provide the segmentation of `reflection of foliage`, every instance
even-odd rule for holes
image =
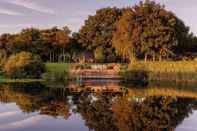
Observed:
[[[67,99],[67,95],[66,95],[64,90],[58,89],[50,89],[38,83],[34,84],[33,83],[31,84],[21,84],[13,85],[7,86],[9,85],[4,85],[0,87],[0,101],[5,102],[14,102],[19,106],[21,110],[28,113],[33,112],[39,112],[42,114],[44,114],[56,117],[59,116],[63,116],[66,120],[69,116],[69,107],[66,97]]]
[[[6,85],[0,86],[0,101],[5,103],[14,102],[19,106],[21,110],[28,113],[33,112],[40,112],[38,113],[56,117],[63,117],[67,120],[70,115],[70,108],[72,105],[73,113],[79,113],[85,121],[85,124],[91,129],[97,131],[140,131],[144,130],[149,131],[161,131],[174,130],[176,126],[182,122],[184,118],[188,116],[192,109],[197,107],[196,100],[191,98],[172,97],[162,96],[156,96],[140,97],[136,95],[132,95],[123,93],[92,93],[84,91],[84,92],[73,93],[69,92],[66,88],[49,88],[42,85],[42,84],[37,83],[35,84],[28,84]],[[134,93],[138,94],[136,91]],[[70,98],[67,96],[72,96]]]
[[[80,98],[79,96],[79,101],[77,107],[78,107],[78,111],[86,121],[86,125],[91,129],[93,129],[96,131],[114,131],[118,130],[114,124],[115,121],[112,116],[113,114],[112,110],[111,109],[111,104],[112,96],[108,94],[103,94],[95,95],[83,93]]]
[[[3,102],[7,102],[5,103],[12,102],[16,102],[17,105],[20,106],[21,110],[25,111],[26,112],[32,112],[33,110],[33,108],[35,108],[33,104],[31,103],[31,99],[29,95],[18,92],[16,92],[11,89],[10,88],[9,86],[5,85],[3,86],[1,86],[0,89],[0,100]],[[34,100],[36,101],[35,98]]]
[[[115,117],[117,121],[116,123],[120,131],[128,131],[132,129],[136,131],[143,129],[144,130],[150,131],[159,130],[163,131],[164,130],[173,130],[188,114],[191,110],[191,107],[188,105],[193,101],[190,99],[177,98],[167,97],[151,97],[139,99],[135,98],[131,100],[130,101],[127,97],[125,98],[119,98],[113,103],[112,108]]]
[[[41,109],[40,113],[43,114],[52,116],[56,117],[58,116],[62,116],[66,119],[68,119],[69,115],[70,117],[69,109],[69,105],[68,107],[67,103],[63,102],[57,102],[57,101],[55,102],[51,101],[50,104],[45,105],[41,107]]]
[[[77,106],[78,111],[86,121],[86,125],[91,129],[93,129],[96,131],[110,130],[117,131],[115,130],[122,131],[140,131],[144,130],[148,131],[152,131],[159,130],[157,131],[173,130],[184,118],[188,116],[192,109],[193,99],[180,98],[174,97],[147,97],[143,98],[131,97],[127,95],[121,95],[113,94],[115,95],[101,93],[101,94],[82,93],[78,99],[75,99]]]

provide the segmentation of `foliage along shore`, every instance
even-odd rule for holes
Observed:
[[[196,59],[197,53],[197,37],[191,32],[189,27],[179,18],[172,12],[168,10],[163,6],[153,1],[147,0],[139,2],[139,4],[129,7],[122,8],[112,7],[103,8],[97,10],[95,15],[89,16],[79,31],[71,34],[71,30],[66,26],[63,28],[54,27],[49,29],[40,29],[30,28],[24,29],[20,32],[15,34],[9,34],[5,33],[0,36],[0,72],[2,72],[11,79],[39,79],[43,77],[47,79],[60,80],[64,80],[67,75],[65,71],[68,68],[64,66],[56,67],[60,64],[51,65],[51,71],[47,71],[44,62],[58,63],[56,62],[69,63],[124,63],[128,64],[135,60],[140,61],[152,61],[154,62],[133,63],[125,71],[128,78],[133,79],[152,80],[163,80],[167,79],[179,81],[185,80],[192,81],[197,79],[192,76],[196,76],[196,67],[190,64],[188,65],[181,60],[188,60],[188,62]],[[173,64],[169,62],[155,62],[153,61],[163,61],[180,61]],[[160,70],[155,70],[156,67]],[[185,66],[183,70],[181,68]]]
[[[63,74],[69,70],[69,65],[71,65],[71,63],[45,63],[46,69],[46,73],[43,73],[41,78],[35,78],[37,79],[33,78],[32,79],[24,78],[17,79],[7,77],[3,75],[0,75],[0,83],[23,83],[40,82],[44,82],[48,80],[57,79],[58,81],[58,74],[60,78],[60,74],[61,76],[61,81],[65,81],[63,80],[67,77],[66,74]],[[47,75],[49,76],[46,76]],[[48,78],[45,78],[46,77]]]
[[[136,61],[135,63],[129,64],[127,70],[123,71],[122,72],[123,76],[124,76],[126,81],[138,80],[147,81],[165,81],[184,82],[197,82],[197,62],[195,61],[170,61],[154,62]]]
[[[118,71],[120,75],[122,75],[125,81],[125,82],[134,81],[140,81],[144,82],[149,81],[164,81],[185,82],[197,82],[197,62],[193,61],[175,61],[177,62],[171,61],[154,62],[150,61],[148,62],[142,61],[137,61],[130,64],[103,64],[105,65],[109,65],[120,66],[118,70],[117,68],[117,73]],[[21,82],[19,83],[26,82],[37,82],[56,81],[62,82],[66,81],[70,79],[67,73],[73,65],[78,65],[82,67],[83,66],[82,70],[86,67],[93,64],[82,64],[62,63],[45,63],[46,67],[47,67],[46,71],[47,72],[42,75],[42,78],[38,79],[12,79],[4,77],[0,77],[0,82],[3,83],[8,83]],[[95,64],[98,65],[103,65],[101,64]]]

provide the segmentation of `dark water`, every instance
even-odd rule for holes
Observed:
[[[135,85],[136,84],[120,86],[118,82],[106,82],[102,81],[96,82],[88,81],[82,84],[68,83],[64,85],[55,83],[45,84],[36,83],[22,84],[4,84],[0,85],[0,131],[87,131],[91,130],[98,131],[197,131],[197,86],[195,89],[195,84],[189,86],[182,84],[177,85],[164,83]]]

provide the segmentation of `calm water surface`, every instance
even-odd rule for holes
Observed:
[[[27,84],[0,84],[0,131],[81,131],[146,131],[197,131],[197,88],[195,85],[171,84],[161,83],[134,85],[121,85],[117,82],[91,81],[87,81],[80,84],[73,83],[65,84],[50,83],[50,84],[31,83]]]

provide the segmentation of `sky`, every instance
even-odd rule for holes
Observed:
[[[139,2],[141,0],[0,0],[0,33],[15,33],[20,31],[21,29],[29,27],[42,28],[40,29],[49,28],[55,26],[62,27],[67,26],[74,32],[78,31],[83,24],[85,19],[90,15],[94,15],[96,10],[100,8],[107,7],[124,7],[131,6]],[[197,0],[155,0],[155,1],[165,5],[166,9],[170,10],[176,14],[180,18],[184,21],[186,25],[190,27],[191,31],[197,34]]]

